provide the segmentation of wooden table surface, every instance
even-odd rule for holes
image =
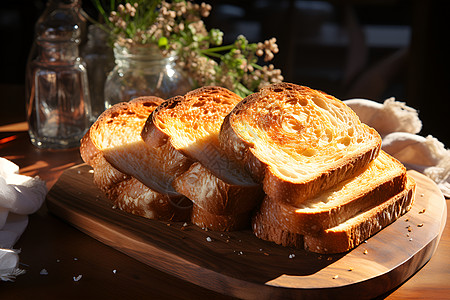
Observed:
[[[84,234],[50,213],[44,205],[38,212],[30,216],[29,225],[15,247],[21,250],[20,256],[21,268],[26,269],[26,274],[18,276],[15,282],[0,282],[0,299],[29,299],[33,297],[76,299],[83,297],[92,298],[96,297],[117,299],[121,298],[148,299],[230,299],[227,297],[194,285],[152,268],[131,258],[126,255],[111,248]],[[8,159],[20,166],[22,174],[33,176],[38,175],[47,182],[47,187],[51,188],[65,169],[83,162],[77,149],[58,151],[39,150],[33,147],[29,141],[25,123],[17,123],[0,127],[0,156]],[[428,263],[400,287],[379,298],[384,299],[450,299],[450,222],[447,215],[447,223],[436,252]],[[47,271],[47,275],[40,274],[43,269]],[[81,275],[79,282],[73,279]],[[447,198],[447,207],[450,202]]]

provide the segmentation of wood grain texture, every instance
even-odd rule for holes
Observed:
[[[410,277],[430,259],[436,248],[444,227],[447,214],[445,200],[436,185],[426,177],[414,171],[409,171],[417,182],[416,201],[411,211],[358,247],[347,253],[335,255],[321,255],[284,247],[258,239],[249,230],[229,233],[205,231],[193,225],[184,226],[180,223],[161,222],[134,216],[113,208],[92,182],[92,173],[87,165],[79,165],[64,172],[47,196],[47,204],[50,211],[94,238],[146,264],[195,284],[223,294],[245,299],[302,298],[320,297],[325,298],[373,298],[394,288]],[[296,257],[290,258],[291,253]]]

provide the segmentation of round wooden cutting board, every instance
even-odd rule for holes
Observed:
[[[114,208],[93,184],[91,168],[86,165],[80,165],[66,171],[48,194],[47,204],[50,211],[96,239],[150,266],[203,287],[225,294],[243,299],[306,298],[359,299],[376,297],[400,285],[430,260],[437,246],[445,224],[447,213],[445,199],[436,184],[422,174],[412,171],[407,171],[417,181],[417,186],[414,205],[409,212],[350,252],[333,255],[321,255],[278,245],[258,239],[248,230],[229,233],[206,231],[192,225],[185,226],[181,223],[170,223],[151,220],[131,215]]]

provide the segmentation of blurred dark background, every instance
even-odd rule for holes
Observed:
[[[424,125],[421,135],[433,135],[450,147],[449,124],[449,95],[447,91],[450,85],[450,57],[448,14],[443,1],[435,0],[327,0],[254,0],[250,1],[228,0],[204,0],[214,7],[211,16],[204,20],[209,28],[220,28],[224,33],[224,43],[232,42],[240,33],[253,43],[276,36],[280,51],[275,57],[273,64],[282,71],[286,81],[321,90],[342,99],[357,98],[366,98],[380,102],[391,96],[417,109]],[[24,107],[24,79],[26,59],[32,43],[34,24],[45,7],[46,0],[15,0],[2,2],[0,9],[0,37],[2,41],[0,49],[0,125],[25,120]],[[83,8],[88,14],[95,17],[95,11],[91,0],[83,0]]]

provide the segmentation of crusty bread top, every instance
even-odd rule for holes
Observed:
[[[165,101],[157,97],[148,96],[134,99],[130,101],[117,104],[102,113],[95,123],[90,127],[90,137],[95,147],[101,151],[107,161],[115,168],[126,174],[131,175],[153,190],[163,194],[167,194],[173,196],[178,195],[171,185],[173,178],[182,173],[187,169],[191,162],[186,162],[186,157],[169,149],[150,149],[144,142],[141,137],[142,129],[148,117],[157,106]]]
[[[374,207],[403,190],[406,183],[407,176],[405,167],[398,161],[383,151],[377,156],[365,169],[355,176],[321,192],[316,196],[306,200],[297,206],[288,204],[281,201],[274,201],[267,197],[263,202],[260,208],[260,212],[271,216],[271,220],[277,220],[280,227],[293,233],[306,234],[313,234],[324,229],[335,226],[363,211],[370,209]]]
[[[267,179],[266,168],[274,178],[282,182],[287,182],[297,184],[307,184],[322,176],[323,180],[314,192],[331,186],[338,182],[354,175],[353,165],[359,168],[366,166],[377,155],[381,145],[381,138],[375,130],[361,123],[356,114],[341,101],[325,93],[302,86],[286,83],[272,85],[247,97],[237,105],[225,120],[222,129],[220,138],[223,147],[233,154],[235,158],[251,165],[255,170],[250,170],[258,180]],[[342,170],[335,174],[339,179],[329,177],[334,170]],[[251,152],[253,159],[248,159],[248,150]]]
[[[306,200],[298,206],[296,212],[301,213],[309,212],[310,213],[316,213],[322,211],[327,211],[337,207],[341,207],[354,199],[364,196],[369,192],[379,187],[380,184],[389,183],[388,191],[383,192],[386,193],[390,192],[397,193],[403,189],[406,181],[406,169],[398,160],[381,150],[379,156],[371,162],[364,170],[355,176],[347,180],[343,181],[329,189],[325,190],[314,197]],[[396,178],[399,178],[397,185]]]
[[[232,184],[255,185],[249,175],[243,173],[241,168],[232,164],[221,149],[218,136],[224,117],[243,99],[236,94],[224,88],[215,86],[207,86],[192,91],[183,96],[173,97],[157,108],[151,115],[143,128],[142,137],[147,144],[156,148],[168,143],[175,149],[194,160],[198,161],[213,174],[223,180]]]
[[[113,148],[136,142],[141,140],[140,132],[148,117],[154,109],[164,102],[164,100],[160,98],[151,96],[136,98],[128,102],[122,102],[113,106],[101,114],[95,123],[91,126],[91,140],[97,148],[102,151]],[[103,132],[102,130],[107,130]]]
[[[171,143],[178,150],[182,150],[197,159],[198,154],[196,146],[202,141],[215,142],[208,139],[217,139],[223,119],[234,107],[234,106],[243,99],[236,94],[224,88],[213,86],[196,89],[188,93],[183,97],[178,97],[159,107],[152,115],[154,124],[162,131],[172,138]]]

